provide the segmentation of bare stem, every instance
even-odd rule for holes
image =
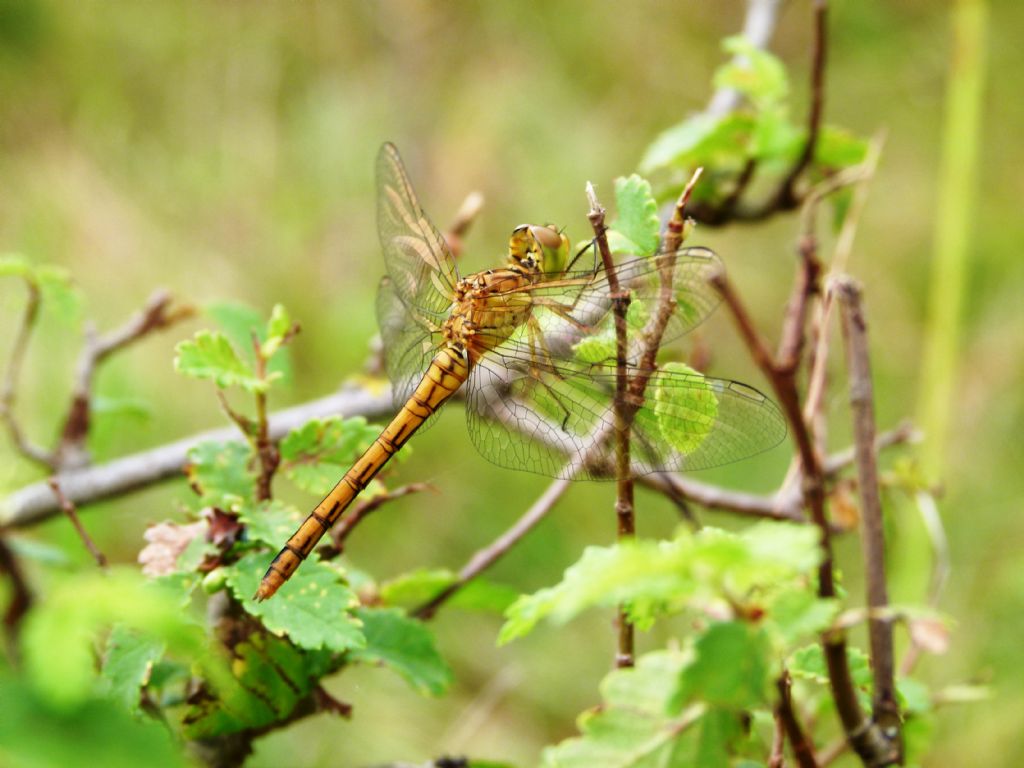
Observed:
[[[819,528],[823,556],[818,571],[818,593],[821,598],[832,598],[836,596],[834,579],[831,531],[825,512],[824,472],[801,409],[796,383],[795,369],[774,359],[754,326],[749,314],[723,272],[712,279],[730,310],[753,358],[770,382],[786,417],[800,458],[803,477],[803,496],[813,522]],[[886,737],[861,711],[847,658],[845,636],[839,632],[830,632],[821,637],[832,693],[843,728],[855,750],[869,766],[890,764],[895,755]],[[798,274],[797,281],[809,291],[814,282]],[[801,261],[801,269],[807,271],[810,260]]]
[[[859,492],[862,508],[863,546],[869,614],[869,635],[873,681],[873,716],[892,743],[899,743],[900,717],[895,688],[892,624],[883,618],[888,601],[885,573],[884,532],[875,445],[875,423],[866,320],[862,309],[860,288],[849,278],[837,280],[835,290],[842,305],[843,333],[846,344],[850,385],[850,396],[855,442]]]
[[[99,568],[106,568],[108,564],[106,556],[100,551],[80,521],[75,506],[64,494],[56,477],[50,477],[48,483],[59,503],[62,510],[71,522],[86,548],[96,561]]]
[[[11,587],[11,596],[3,617],[3,623],[7,648],[8,658],[12,663],[18,658],[18,631],[21,621],[31,608],[33,601],[32,593],[17,558],[4,538],[0,536],[0,573],[6,573],[10,579]]]
[[[630,428],[633,415],[627,401],[629,382],[626,365],[628,344],[626,315],[630,302],[630,294],[621,288],[608,242],[604,208],[598,201],[592,185],[588,184],[587,193],[590,203],[589,218],[608,281],[614,319],[616,343],[616,379],[613,405],[615,420],[615,433],[614,437],[617,492],[615,507],[617,520],[617,537],[620,542],[635,537],[634,492],[630,461]],[[617,667],[631,667],[634,663],[634,628],[621,605],[618,610],[618,649],[615,662]]]
[[[795,192],[796,183],[813,159],[819,135],[824,106],[824,79],[827,49],[827,24],[828,8],[826,0],[814,0],[814,39],[812,51],[811,89],[811,101],[808,119],[808,136],[801,153],[793,167],[781,185],[774,204],[778,208],[791,208],[798,204],[800,199]]]
[[[159,289],[150,296],[142,310],[121,327],[99,337],[92,328],[87,331],[84,347],[80,353],[72,389],[72,396],[56,453],[57,463],[62,470],[86,465],[90,461],[85,445],[91,422],[91,404],[93,383],[96,371],[101,364],[114,353],[158,330],[165,329],[195,313],[190,305],[171,309],[172,296],[167,292]]]
[[[32,461],[52,469],[56,463],[53,454],[28,440],[15,417],[13,411],[17,395],[18,382],[30,339],[36,323],[41,302],[41,293],[37,284],[30,280],[26,282],[28,295],[15,336],[13,347],[0,387],[0,416],[14,445],[21,454]]]
[[[425,620],[432,618],[441,606],[468,583],[499,560],[548,514],[570,485],[570,480],[560,479],[552,482],[537,500],[514,524],[493,542],[486,547],[477,551],[461,569],[456,581],[426,603],[413,611],[413,616]]]
[[[429,484],[420,482],[408,484],[357,503],[351,514],[344,515],[335,525],[329,533],[331,544],[320,548],[321,557],[325,559],[337,556],[344,550],[344,544],[348,537],[361,521],[385,504],[411,494],[422,492],[428,490],[437,492],[435,487]]]
[[[788,672],[784,671],[776,683],[779,699],[776,711],[777,715],[790,742],[797,765],[801,768],[819,768],[814,756],[813,743],[809,740],[796,715],[791,696],[791,682]]]

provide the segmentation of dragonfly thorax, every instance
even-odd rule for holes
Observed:
[[[475,273],[460,280],[456,287],[451,312],[442,327],[442,335],[449,346],[467,354],[472,365],[481,355],[506,341],[513,332],[528,319],[532,306],[530,294],[522,289],[535,281],[536,275],[525,274],[521,268],[510,267]]]

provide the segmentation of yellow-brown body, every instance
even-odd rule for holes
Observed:
[[[450,313],[441,330],[445,345],[436,355],[412,395],[366,452],[358,459],[334,488],[317,506],[274,558],[261,582],[256,597],[260,600],[270,598],[295,571],[358,495],[415,432],[466,380],[472,367],[484,353],[502,343],[529,318],[532,306],[529,292],[522,289],[540,279],[539,247],[519,228],[510,242],[510,265],[505,268],[480,272],[460,280],[455,289]]]

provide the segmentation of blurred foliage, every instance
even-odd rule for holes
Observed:
[[[6,358],[28,275],[71,275],[80,288],[67,313],[43,311],[19,395],[18,412],[31,435],[52,434],[68,391],[79,336],[65,322],[87,316],[104,328],[123,322],[157,283],[208,306],[244,373],[254,364],[249,331],[280,301],[305,328],[273,392],[278,402],[321,394],[361,370],[374,327],[372,300],[380,266],[373,221],[372,158],[382,139],[394,138],[409,156],[426,205],[442,226],[468,190],[481,187],[489,203],[465,244],[474,268],[494,263],[511,224],[524,220],[565,222],[576,239],[586,238],[584,180],[605,186],[643,159],[660,200],[670,196],[698,160],[722,171],[696,194],[727,195],[747,159],[767,153],[784,159],[802,130],[809,25],[804,5],[789,6],[773,45],[792,74],[764,60],[718,74],[758,96],[726,121],[680,120],[707,102],[723,39],[738,30],[743,4],[639,2],[631,13],[576,1],[443,7],[419,2],[293,6],[154,2],[145,4],[0,0],[0,175],[0,251],[26,255],[0,261],[0,360]],[[315,717],[259,740],[251,765],[325,765],[468,753],[533,765],[543,746],[563,742],[570,718],[591,705],[612,651],[606,612],[592,610],[554,632],[544,626],[499,651],[492,647],[508,588],[481,595],[484,612],[442,614],[434,623],[437,657],[414,631],[395,631],[396,608],[381,607],[377,650],[360,661],[294,645],[261,630],[241,643],[238,660],[200,702],[185,701],[192,661],[205,660],[212,680],[222,668],[205,641],[194,646],[199,586],[223,596],[229,572],[263,541],[271,547],[310,503],[300,483],[280,489],[272,505],[255,505],[238,457],[226,456],[223,474],[209,467],[225,449],[208,448],[193,467],[210,499],[195,498],[181,483],[95,506],[82,519],[113,562],[134,562],[145,526],[173,514],[179,524],[218,496],[249,532],[225,548],[204,540],[167,580],[194,603],[165,616],[151,585],[122,575],[102,580],[65,520],[9,536],[36,589],[46,660],[24,661],[31,679],[0,662],[0,756],[10,765],[138,764],[181,765],[180,751],[162,726],[132,712],[148,702],[190,711],[197,728],[223,728],[239,714],[286,718],[290,690],[303,690],[322,670],[319,653],[347,666],[326,688],[357,706],[352,724]],[[946,658],[923,661],[915,675],[934,691],[903,681],[900,693],[912,713],[907,742],[925,764],[1017,765],[1024,757],[1018,719],[1024,683],[1016,639],[1023,630],[1024,584],[1015,561],[1023,534],[1019,508],[1024,344],[1017,330],[1024,265],[1014,256],[1024,228],[1017,214],[1022,107],[1016,92],[1024,8],[995,1],[987,54],[994,77],[985,101],[967,295],[942,509],[950,539],[953,575],[943,607],[960,620]],[[945,8],[918,0],[896,6],[834,1],[826,113],[830,126],[815,156],[822,168],[853,164],[864,150],[855,137],[888,128],[885,154],[857,240],[852,268],[867,286],[880,425],[914,410],[924,316],[943,87],[950,56]],[[421,436],[403,473],[442,487],[444,504],[397,503],[365,523],[359,539],[359,563],[374,563],[372,577],[354,565],[316,574],[338,590],[385,594],[385,603],[412,608],[397,585],[442,590],[454,569],[533,500],[542,481],[493,469],[474,455],[456,417]],[[218,424],[217,401],[171,372],[173,338],[156,338],[109,363],[97,382],[103,400],[132,408],[96,408],[90,449],[102,460]],[[557,514],[493,570],[493,581],[527,592],[554,583],[586,546],[611,540],[614,524],[608,487],[580,487]],[[787,219],[695,235],[721,252],[764,328],[776,328],[789,285],[794,226]],[[581,720],[581,737],[544,753],[565,758],[612,734],[624,711],[637,711],[636,732],[657,733],[679,679],[663,671],[694,664],[690,648],[647,653],[637,671],[612,673],[602,686],[610,731],[592,714]],[[930,549],[913,495],[886,496],[893,599],[918,602],[926,586]],[[785,471],[783,451],[709,476],[730,485],[763,491]],[[740,375],[748,363],[720,317],[702,333],[715,340],[714,368]],[[662,500],[640,493],[641,531],[646,538],[669,538],[677,518]],[[750,747],[731,719],[702,711],[699,744]],[[638,639],[644,651],[699,634],[667,613]],[[813,677],[813,650],[800,657],[797,691],[830,721],[828,697]],[[40,475],[3,443],[0,486],[11,490]],[[953,685],[967,679],[994,682],[995,699],[959,709],[927,704],[976,698],[977,690]],[[859,599],[856,540],[838,547],[852,601]],[[831,608],[793,598],[792,611],[816,627]],[[368,623],[346,604],[334,619],[360,628],[370,650]],[[849,436],[836,381],[834,446]],[[723,622],[729,641],[756,645],[749,626]],[[439,701],[419,699],[452,679],[449,696]],[[394,683],[371,668],[380,661],[399,672]],[[226,299],[258,310],[216,310]],[[135,603],[152,604],[153,614],[132,614]],[[280,707],[259,709],[268,690]]]

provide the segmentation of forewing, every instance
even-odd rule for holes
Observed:
[[[607,479],[612,439],[616,430],[613,406],[615,369],[604,366],[569,373],[518,366],[508,366],[492,360],[472,371],[468,387],[467,404],[469,432],[476,447],[486,459],[502,466],[555,477]],[[630,432],[632,469],[636,475],[669,470],[699,470],[742,460],[777,445],[786,436],[785,424],[776,406],[757,390],[740,383],[687,372],[660,370],[649,373],[648,387],[637,406]]]
[[[630,294],[630,347],[628,363],[639,364],[639,349],[659,322],[659,314],[666,305],[671,309],[661,341],[666,343],[693,329],[711,314],[720,301],[709,280],[723,268],[721,262],[713,251],[702,247],[692,247],[647,258],[632,259],[616,266],[618,281]],[[530,295],[534,306],[533,317],[543,334],[548,364],[558,367],[564,361],[574,361],[577,345],[589,338],[614,339],[611,314],[612,302],[609,276],[602,267],[590,271],[572,272],[519,289]],[[539,341],[535,334],[531,337],[524,329],[507,340],[498,340],[496,355],[526,362],[536,357]],[[590,358],[589,363],[602,362]]]
[[[433,322],[414,309],[407,307],[395,291],[390,277],[384,277],[379,284],[377,299],[377,317],[382,339],[385,369],[392,386],[392,398],[396,411],[407,402],[426,372],[441,343],[441,336]],[[417,430],[422,433],[432,426],[437,416],[436,411]]]
[[[378,206],[378,229],[386,265],[395,293],[409,306],[427,314],[436,320],[442,319],[450,307],[455,286],[459,278],[455,261],[442,235],[432,224],[420,206],[406,173],[397,149],[389,142],[381,147],[377,162]]]

